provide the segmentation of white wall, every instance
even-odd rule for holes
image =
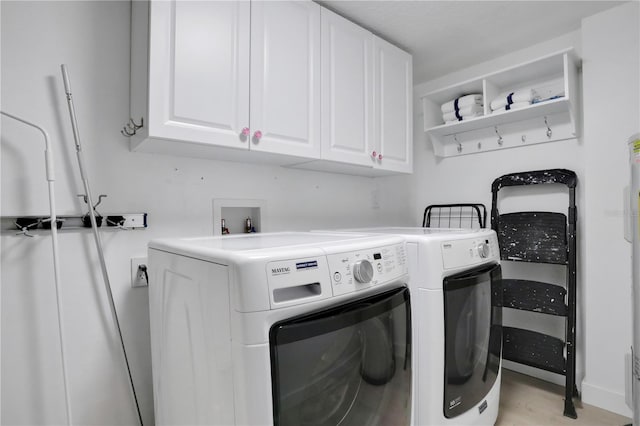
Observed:
[[[408,225],[416,222],[408,205],[410,196],[407,176],[374,179],[265,166],[182,158],[128,152],[128,140],[118,133],[129,118],[129,1],[41,2],[4,2],[0,3],[1,17],[1,109],[35,122],[49,131],[55,150],[57,214],[83,214],[86,210],[75,195],[83,192],[77,168],[74,146],[60,73],[60,63],[68,64],[76,109],[93,195],[109,194],[99,209],[102,214],[125,212],[148,212],[149,228],[141,231],[103,231],[106,259],[145,423],[152,424],[151,373],[146,289],[130,289],[129,258],[146,254],[146,244],[151,238],[213,234],[212,199],[257,199],[266,200],[268,231],[364,226],[377,224]],[[1,339],[1,424],[63,424],[64,411],[50,242],[46,232],[29,239],[4,231],[1,238]],[[85,229],[60,232],[64,323],[74,424],[134,424],[136,420],[130,399],[118,345],[113,330],[91,235]],[[1,140],[1,215],[46,215],[48,211],[41,138],[37,132],[3,118]]]
[[[413,202],[414,217],[421,214],[426,204],[461,202],[482,202],[489,208],[491,201],[490,183],[501,175],[510,172],[560,167],[574,170],[578,176],[577,198],[578,216],[578,379],[585,378],[581,384],[584,402],[629,416],[630,412],[624,402],[624,354],[629,351],[631,330],[630,299],[630,245],[623,240],[622,189],[628,180],[626,141],[631,134],[639,130],[639,68],[638,3],[634,2],[585,19],[582,30],[428,82],[415,86],[415,112],[414,133],[416,137],[413,184],[415,195]],[[583,136],[577,139],[443,159],[434,156],[430,141],[422,129],[420,96],[431,91],[572,46],[583,59]],[[540,331],[562,331],[561,325],[550,320],[506,310],[505,321],[534,323]],[[562,384],[562,377],[510,363],[505,363],[512,368]],[[564,211],[558,208],[567,202],[561,191],[551,194],[551,210]],[[526,266],[508,265],[505,261],[505,275],[533,272]],[[509,199],[509,208],[513,210],[523,209],[530,204],[527,198]],[[545,277],[563,278],[556,270],[544,271]]]
[[[637,1],[585,19],[582,26],[585,142],[585,209],[584,220],[587,232],[585,244],[586,330],[586,375],[583,385],[583,400],[618,412],[630,414],[624,403],[624,354],[630,352],[631,338],[631,277],[630,245],[623,239],[623,187],[629,183],[627,141],[632,134],[640,131],[640,28],[640,8]]]
[[[421,106],[416,103],[414,176],[372,179],[261,166],[132,153],[118,130],[128,121],[129,2],[5,2],[0,2],[1,33],[1,108],[48,128],[56,151],[58,214],[80,214],[86,210],[75,197],[82,192],[58,65],[68,64],[93,193],[108,193],[101,212],[148,212],[150,227],[145,231],[103,233],[107,262],[145,421],[149,425],[152,415],[146,290],[129,288],[129,258],[144,254],[149,238],[213,233],[211,204],[214,198],[264,199],[267,203],[269,230],[323,228],[382,224],[419,225],[426,204],[474,200],[490,205],[490,181],[504,173],[519,170],[558,167],[570,168],[578,172],[579,252],[581,302],[579,348],[585,376],[582,388],[586,402],[625,414],[622,358],[630,345],[629,274],[629,247],[622,242],[621,188],[627,180],[626,138],[638,128],[638,3],[619,7],[586,20],[582,30],[415,87],[416,95],[572,45],[584,56],[584,138],[448,159],[436,159],[422,129]],[[4,232],[1,238],[1,424],[58,424],[64,421],[50,247],[47,233],[30,239]],[[100,278],[93,243],[87,231],[66,231],[61,236],[64,308],[74,424],[133,424],[135,420]],[[37,133],[3,118],[0,138],[2,216],[47,214],[46,191],[41,140]],[[621,118],[616,111],[625,111],[629,117]],[[372,207],[377,196],[379,208]]]

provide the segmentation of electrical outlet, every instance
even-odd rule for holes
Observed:
[[[135,288],[136,287],[141,287],[148,286],[148,278],[147,274],[144,269],[141,269],[140,266],[147,267],[147,257],[137,257],[135,258],[131,258],[131,286]]]

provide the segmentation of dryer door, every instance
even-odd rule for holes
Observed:
[[[410,425],[411,416],[410,307],[409,292],[405,287],[274,324],[270,331],[274,425],[372,425],[381,424]]]
[[[443,407],[445,417],[452,418],[465,412],[480,402],[492,388],[496,380],[500,365],[502,338],[502,290],[500,265],[489,265],[444,278],[445,352],[445,383]],[[487,407],[485,403],[479,407],[481,413]]]

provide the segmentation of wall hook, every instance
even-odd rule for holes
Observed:
[[[133,120],[131,117],[129,121],[123,128],[122,127],[121,134],[126,137],[130,137],[135,135],[138,129],[142,128],[144,126],[144,122],[142,117],[141,116],[140,123],[141,124],[136,124]]]
[[[15,234],[17,235],[22,235],[28,237],[33,237],[35,236],[29,233],[31,227],[32,228],[37,228],[40,222],[41,221],[37,220],[29,224],[24,224],[18,222],[20,221],[16,221],[13,223],[17,226],[16,227],[21,231]]]
[[[108,196],[104,194],[100,194],[98,197],[98,200],[96,204],[91,207],[95,213],[94,218],[95,216],[96,226],[100,227],[102,225],[102,221],[103,217],[96,209],[96,208],[101,202],[103,198]],[[92,227],[89,210],[82,218],[82,220],[84,227]],[[85,203],[88,204],[88,197],[84,194],[78,194],[77,197],[82,197]]]
[[[545,125],[547,128],[546,134],[548,138],[551,138],[552,134],[552,131],[549,126],[547,121],[547,117],[545,115],[544,120]]]
[[[497,126],[494,126],[495,132],[498,137],[497,142],[499,146],[502,146],[503,144],[503,139],[501,135],[499,134]]]
[[[30,235],[28,227],[27,229],[26,227],[22,228],[21,232],[16,233],[16,235],[20,235],[22,234],[24,236],[33,238],[35,236],[31,234]]]
[[[98,197],[98,201],[97,202],[93,207],[94,211],[95,210],[97,206],[101,203],[102,199],[107,197],[108,196],[104,194],[100,194]]]
[[[107,195],[105,194],[101,194],[98,196],[98,200],[97,202],[93,207],[94,211],[95,210],[97,206],[101,203],[102,199],[107,197]],[[85,204],[88,204],[88,199],[87,195],[83,194],[77,194],[77,197],[82,197]]]
[[[42,227],[45,229],[50,229],[54,226],[56,226],[57,229],[61,229],[66,220],[67,219],[58,217],[56,221],[55,225],[53,223],[50,216],[49,218],[45,218],[41,219]]]
[[[106,221],[107,225],[109,226],[116,227],[123,230],[130,230],[124,226],[125,220],[126,219],[122,216],[107,216]]]
[[[457,135],[454,135],[454,139],[457,144],[457,152],[460,153],[461,153],[463,148],[462,147],[461,143],[457,140]]]

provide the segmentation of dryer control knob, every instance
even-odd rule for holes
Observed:
[[[373,267],[370,261],[366,260],[367,259],[363,259],[357,261],[353,266],[353,274],[355,279],[360,283],[367,283],[371,281],[373,277]]]
[[[488,244],[483,242],[479,244],[478,243],[477,250],[478,253],[481,258],[487,258],[490,254],[490,248]]]

